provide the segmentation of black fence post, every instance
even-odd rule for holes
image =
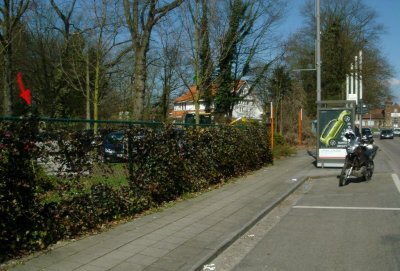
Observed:
[[[132,154],[133,150],[132,129],[132,125],[133,124],[129,123],[128,133],[128,164],[129,178],[128,176],[129,181],[129,185],[132,190],[136,191],[138,188],[136,184],[134,183],[133,170],[133,158]]]

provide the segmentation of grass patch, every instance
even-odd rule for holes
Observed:
[[[281,145],[276,145],[273,150],[273,153],[274,159],[278,159],[283,157],[287,157],[292,155],[296,153],[296,148],[292,146],[285,144]]]
[[[126,164],[116,163],[112,164],[103,164],[94,166],[92,174],[89,176],[85,176],[77,179],[73,178],[67,178],[51,176],[48,176],[48,181],[51,181],[51,189],[40,189],[40,202],[43,204],[54,202],[59,202],[62,200],[71,199],[75,197],[89,193],[93,185],[104,184],[116,188],[124,186],[128,186],[127,171]]]

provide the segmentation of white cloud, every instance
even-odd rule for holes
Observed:
[[[399,103],[400,103],[400,79],[395,78],[391,78],[389,81],[390,87],[392,91],[393,99],[394,102]]]
[[[399,86],[400,86],[400,79],[396,78],[391,78],[390,80],[389,78],[389,83],[392,87]]]

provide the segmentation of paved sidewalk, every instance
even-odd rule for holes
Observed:
[[[138,270],[153,271],[201,270],[202,266],[218,255],[225,248],[253,225],[296,188],[300,186],[307,176],[315,176],[334,175],[338,173],[339,169],[320,169],[313,166],[314,159],[304,151],[300,152],[292,157],[276,161],[274,165],[262,169],[220,188],[201,195],[193,199],[181,202],[161,212],[152,214],[115,227],[103,233],[78,240],[44,253],[22,264],[10,269],[14,271],[35,270],[66,271],[70,270],[85,271],[101,271],[105,270],[116,271],[134,271]]]

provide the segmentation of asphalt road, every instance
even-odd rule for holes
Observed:
[[[374,139],[379,147],[379,151],[375,159],[375,173],[371,181],[367,182],[356,180],[343,187],[338,187],[338,181],[335,177],[314,179],[305,183],[303,187],[274,211],[266,217],[203,270],[223,271],[228,270],[294,270],[298,271],[323,270],[400,270],[400,137],[393,140],[384,140]]]

